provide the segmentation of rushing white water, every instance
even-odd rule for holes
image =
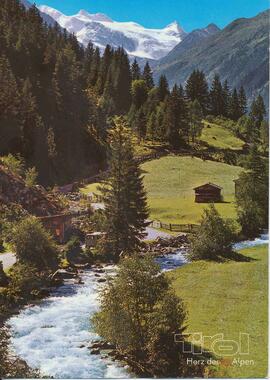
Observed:
[[[93,271],[89,270],[83,272],[82,277],[84,284],[78,285],[70,280],[56,290],[46,299],[38,305],[25,308],[20,314],[11,318],[8,323],[11,327],[12,336],[11,345],[16,354],[27,362],[29,366],[40,370],[42,374],[59,378],[126,378],[130,376],[128,369],[107,358],[103,358],[99,355],[91,355],[87,346],[91,340],[95,340],[99,337],[91,331],[90,316],[99,309],[98,295],[104,285],[98,283],[98,279]],[[164,272],[188,263],[182,251],[175,253],[156,259]],[[268,243],[268,235],[264,235],[253,241],[248,241],[235,244],[235,250]],[[105,270],[108,275],[114,275],[115,267],[107,266]]]
[[[91,355],[87,346],[91,340],[95,340],[99,337],[91,331],[90,316],[97,311],[99,306],[98,295],[103,285],[98,283],[94,271],[83,271],[82,279],[85,284],[79,285],[70,280],[53,292],[51,296],[38,305],[25,308],[20,314],[11,318],[8,323],[11,327],[12,335],[11,344],[16,354],[27,362],[30,367],[40,369],[42,374],[59,378],[125,378],[129,376],[127,369],[113,362],[109,359],[105,359],[98,355]],[[106,267],[106,272],[111,275],[115,269],[111,267]]]
[[[259,237],[253,240],[250,240],[244,241],[234,244],[234,249],[238,250],[246,248],[253,247],[258,245],[269,244],[269,234],[263,234]]]

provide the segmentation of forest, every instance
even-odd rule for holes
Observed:
[[[81,46],[73,35],[60,28],[56,23],[54,27],[44,24],[37,8],[33,6],[28,11],[16,0],[3,0],[0,11],[0,72],[1,84],[0,105],[0,155],[14,154],[23,159],[27,168],[35,168],[38,173],[38,181],[44,185],[65,184],[95,174],[106,167],[106,135],[111,126],[112,115],[124,115],[132,131],[139,139],[167,143],[170,149],[189,148],[203,128],[201,121],[207,115],[220,116],[234,120],[242,119],[240,134],[244,134],[247,141],[261,136],[267,127],[262,123],[265,115],[263,100],[260,96],[254,101],[248,118],[241,119],[247,112],[245,88],[231,89],[228,82],[221,83],[217,74],[211,84],[208,84],[203,71],[194,70],[185,84],[170,89],[165,76],[161,76],[158,83],[154,83],[151,67],[147,62],[142,69],[135,59],[132,63],[123,49],[114,50],[108,45],[103,53],[90,43],[86,49]],[[250,118],[257,126],[250,130]]]

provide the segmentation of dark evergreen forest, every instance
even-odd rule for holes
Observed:
[[[124,115],[133,131],[142,139],[165,142],[174,149],[188,146],[200,128],[202,118],[207,115],[222,116],[236,121],[246,113],[246,100],[244,88],[231,89],[226,81],[222,84],[217,74],[209,87],[203,71],[193,70],[184,87],[176,85],[170,90],[166,77],[161,75],[158,84],[154,84],[151,68],[147,62],[142,70],[136,61],[130,62],[126,52],[121,48],[114,50],[108,45],[102,53],[90,43],[86,49],[80,45],[75,37],[63,30],[56,23],[54,27],[45,25],[35,5],[27,11],[17,0],[2,0],[0,12],[0,155],[13,154],[23,158],[27,167],[35,166],[39,174],[39,182],[45,185],[67,183],[85,176],[90,176],[106,166],[106,137],[111,118],[115,115]],[[262,99],[256,99],[256,105],[265,113]]]

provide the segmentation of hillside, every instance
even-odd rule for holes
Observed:
[[[210,82],[216,72],[220,75],[221,80],[228,80],[231,86],[238,88],[243,85],[246,91],[249,100],[258,94],[263,96],[267,105],[268,103],[268,47],[269,11],[265,11],[252,18],[243,18],[235,20],[222,30],[204,40],[190,50],[181,50],[181,45],[185,40],[178,45],[174,50],[155,67],[154,71],[156,79],[162,74],[166,75],[170,84],[179,83],[184,83],[187,78],[194,69],[202,69]]]
[[[244,141],[234,135],[229,129],[215,123],[204,122],[204,126],[201,137],[200,136],[200,141],[207,143],[208,147],[213,147],[219,149],[228,149],[237,151],[242,149],[245,143]]]
[[[0,164],[0,204],[3,205],[9,206],[13,204],[18,204],[25,210],[29,213],[38,216],[45,216],[54,215],[63,211],[63,208],[59,202],[53,197],[48,194],[42,186],[27,187],[23,178],[18,175],[16,175],[9,170],[7,168]]]
[[[224,199],[224,203],[217,203],[216,207],[223,217],[235,218],[236,214],[234,202],[235,197],[234,192],[234,184],[233,180],[237,178],[242,169],[239,167],[211,161],[204,161],[198,158],[175,156],[172,155],[144,163],[142,167],[145,176],[144,182],[147,193],[151,219],[160,220],[166,223],[199,223],[203,210],[208,204],[195,203],[194,198],[194,187],[210,182],[217,184],[223,188],[222,193]]]

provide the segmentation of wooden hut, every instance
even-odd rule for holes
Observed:
[[[221,193],[222,187],[219,186],[210,182],[203,185],[197,187],[193,189],[195,192],[195,202],[198,203],[203,203],[220,202],[222,201],[222,197]]]
[[[67,238],[67,233],[68,231],[71,227],[72,220],[74,216],[75,215],[71,213],[69,214],[62,214],[47,216],[37,218],[42,222],[42,223],[45,228],[50,231],[52,235],[56,238],[58,242],[62,243],[66,242]]]

